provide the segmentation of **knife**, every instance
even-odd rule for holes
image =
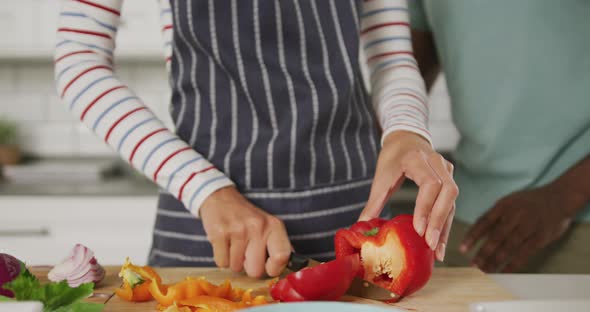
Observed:
[[[396,296],[390,291],[377,285],[368,282],[360,278],[355,276],[347,292],[348,295],[375,300],[382,301],[390,300]],[[320,262],[296,253],[292,251],[287,267],[290,271],[298,271],[307,267],[313,267],[321,264]]]

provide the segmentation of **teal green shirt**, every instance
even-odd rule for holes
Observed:
[[[419,29],[432,31],[445,74],[452,103],[453,119],[462,137],[454,154],[456,165],[456,179],[460,189],[460,195],[457,201],[457,219],[472,223],[500,198],[517,190],[543,185],[555,179],[590,153],[590,0],[422,0],[409,0],[412,26]],[[578,216],[578,220],[590,220],[590,205]]]

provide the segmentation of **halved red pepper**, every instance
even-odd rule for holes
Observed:
[[[285,302],[321,300],[337,300],[345,294],[358,271],[360,267],[359,255],[355,254],[351,254],[313,267],[305,268],[299,271],[290,274],[271,287],[271,295],[273,299]]]
[[[391,302],[397,301],[403,297],[409,295],[422,288],[430,278],[434,264],[434,253],[428,246],[423,237],[419,236],[414,229],[411,215],[400,215],[388,221],[381,219],[376,219],[358,222],[348,229],[339,230],[335,237],[335,247],[337,259],[347,257],[354,254],[360,255],[361,267],[358,272],[358,276],[374,284],[392,291],[396,296]]]

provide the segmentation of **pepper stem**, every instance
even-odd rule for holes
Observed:
[[[378,226],[371,229],[371,230],[364,232],[364,235],[369,237],[370,236],[376,236],[378,234],[379,230]]]

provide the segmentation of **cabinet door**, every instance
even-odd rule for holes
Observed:
[[[1,197],[0,202],[0,242],[0,251],[11,254],[31,265],[53,265],[65,258],[76,243],[81,243],[94,250],[97,258],[101,264],[121,264],[127,255],[135,262],[142,264],[146,262],[151,242],[151,234],[156,212],[156,197],[70,197],[66,198],[50,197]]]

